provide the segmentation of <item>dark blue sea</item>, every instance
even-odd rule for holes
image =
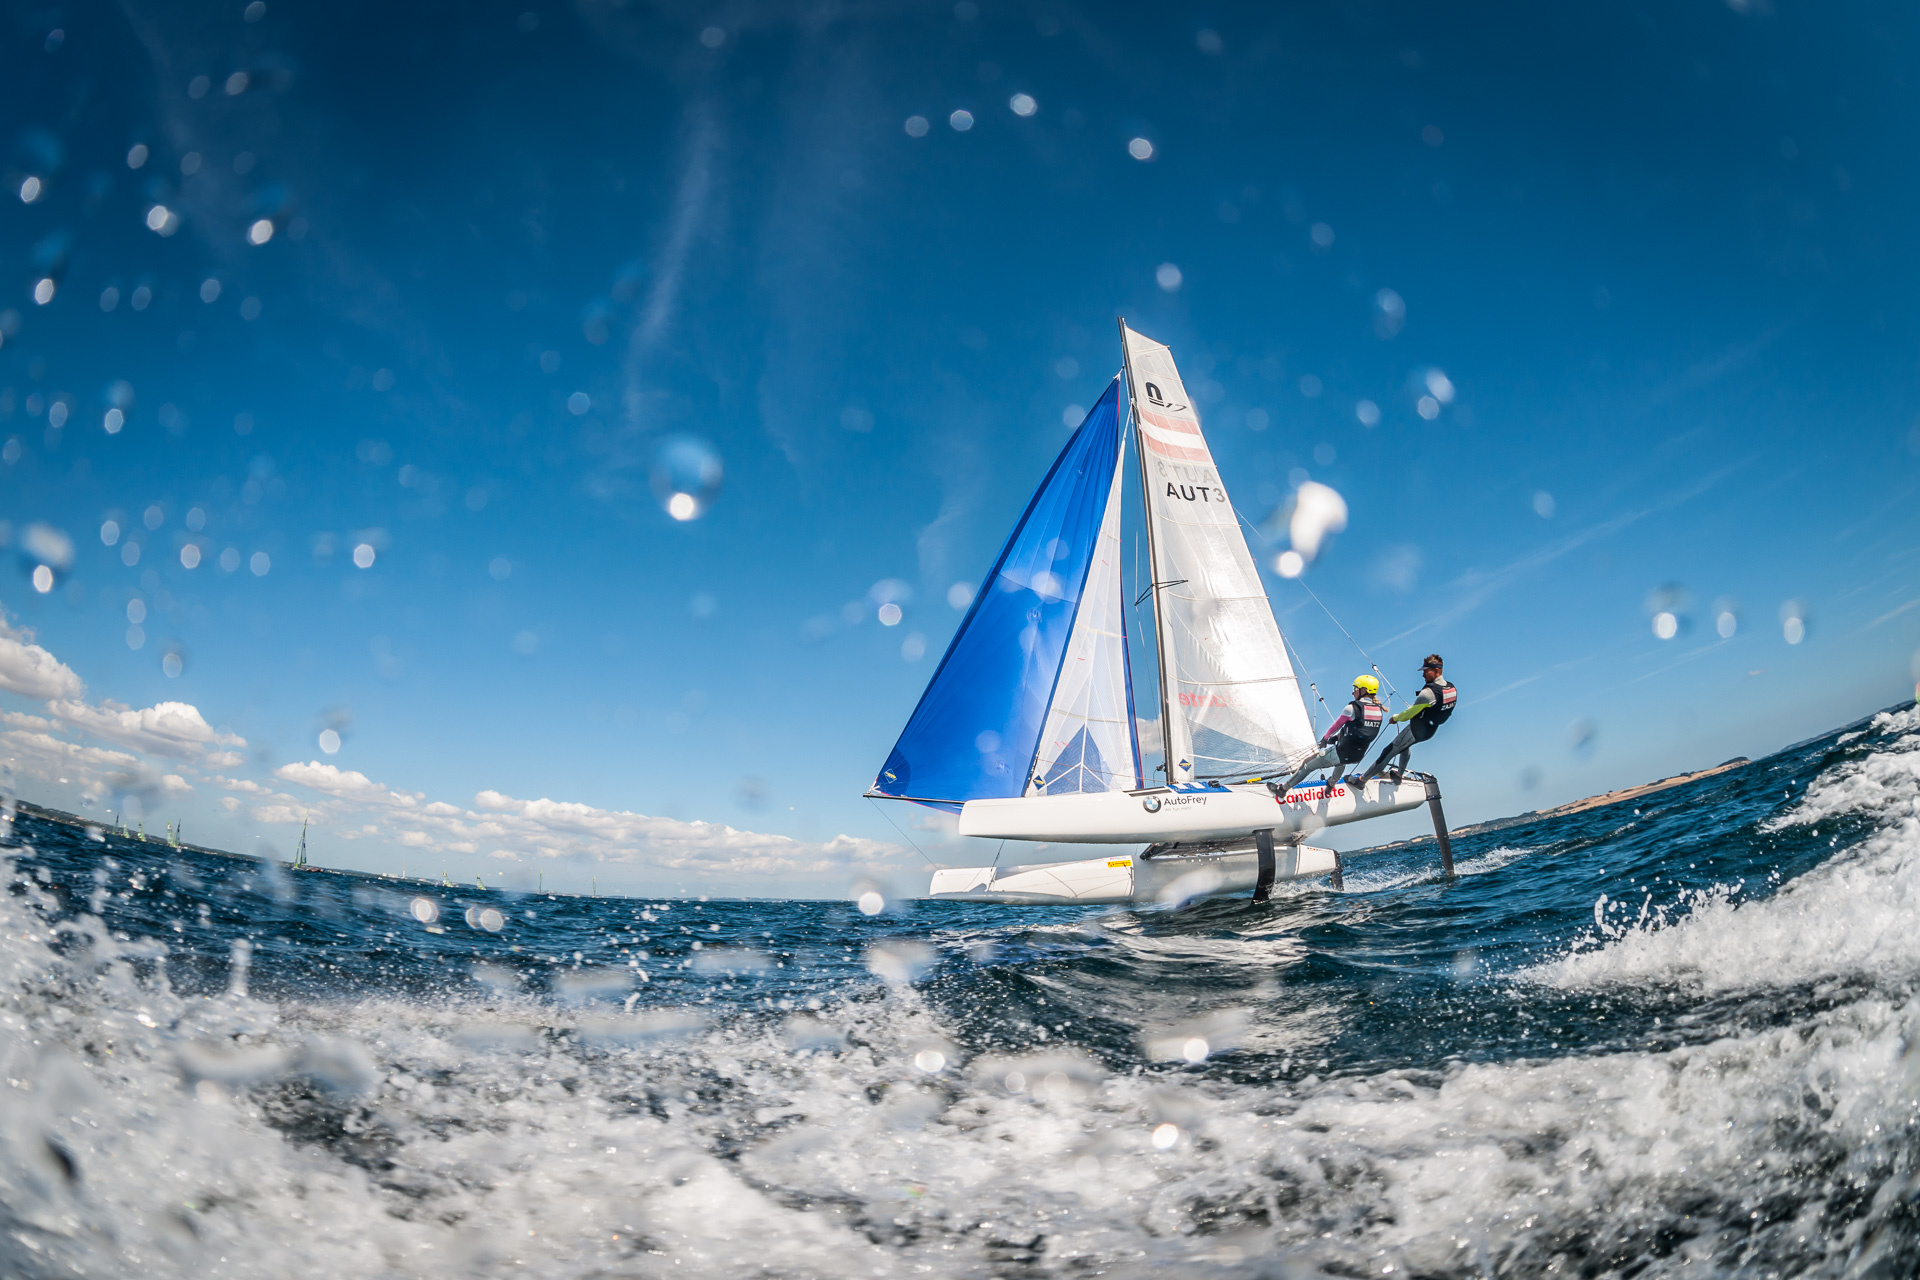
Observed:
[[[0,1273],[10,1276],[373,1277],[935,1276],[1910,1276],[1920,1272],[1920,1002],[1920,712],[1909,706],[1723,774],[1614,806],[1458,838],[1458,878],[1441,878],[1430,842],[1353,863],[1343,892],[1299,882],[1268,904],[1225,900],[1166,910],[1039,909],[900,902],[871,917],[849,904],[524,896],[206,856],[20,816],[11,827],[11,891],[0,903]]]

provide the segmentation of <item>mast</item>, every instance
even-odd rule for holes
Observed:
[[[1171,743],[1172,723],[1168,698],[1173,681],[1170,665],[1173,656],[1167,643],[1162,617],[1158,578],[1159,562],[1155,545],[1151,513],[1143,513],[1148,543],[1149,590],[1152,598],[1157,660],[1160,670],[1161,733],[1163,762],[1161,767],[1165,782],[1186,781],[1175,777],[1175,764]],[[1150,480],[1147,469],[1146,452],[1139,439],[1139,421],[1133,376],[1126,337],[1127,327],[1123,317],[1117,320],[1122,343],[1123,366],[1129,402],[1129,425],[1134,436],[1144,505]],[[1147,785],[1149,780],[1142,778],[1142,786]]]

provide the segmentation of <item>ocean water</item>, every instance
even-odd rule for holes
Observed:
[[[901,903],[870,919],[844,904],[521,896],[279,867],[88,835],[21,816],[11,830],[11,892],[0,901],[0,1274],[11,1276],[901,1276],[1491,1276],[1910,1276],[1920,1270],[1920,1002],[1920,711],[1907,707],[1711,779],[1622,805],[1458,840],[1459,877],[1439,878],[1429,845],[1357,865],[1344,891],[1290,884],[1273,903],[1213,902],[1164,912]]]

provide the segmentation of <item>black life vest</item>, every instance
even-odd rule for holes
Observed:
[[[1385,721],[1385,712],[1381,704],[1372,695],[1364,695],[1349,702],[1342,712],[1349,721],[1342,727],[1334,743],[1342,763],[1353,763],[1363,758],[1368,747],[1379,736]]]
[[[1436,728],[1446,723],[1455,709],[1457,690],[1451,683],[1443,679],[1429,681],[1422,687],[1433,692],[1435,700],[1431,708],[1423,712],[1418,719],[1427,723],[1430,728]]]

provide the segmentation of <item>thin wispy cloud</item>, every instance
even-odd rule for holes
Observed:
[[[1510,585],[1585,546],[1618,533],[1654,515],[1679,507],[1704,493],[1745,464],[1744,460],[1717,469],[1700,480],[1652,505],[1617,516],[1570,535],[1496,569],[1485,572],[1468,572],[1446,585],[1458,595],[1455,603],[1445,610],[1375,643],[1374,648],[1382,648],[1431,629],[1443,628],[1471,614]]]

